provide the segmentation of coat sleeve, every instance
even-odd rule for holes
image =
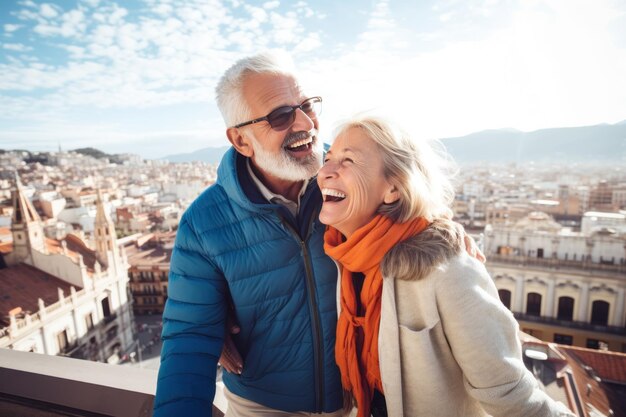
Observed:
[[[444,331],[454,356],[464,375],[464,385],[469,394],[479,401],[487,413],[493,416],[522,417],[575,416],[561,403],[555,402],[541,389],[533,376],[526,368],[522,359],[521,345],[518,336],[518,325],[512,314],[500,301],[495,285],[482,264],[464,254],[459,257],[459,263],[452,262],[447,270],[437,277],[437,302]]]
[[[193,226],[189,221],[190,214],[188,211],[180,223],[171,260],[168,291],[168,298],[163,315],[163,323],[161,361],[158,378],[154,410],[154,417],[173,416],[211,416],[215,391],[217,362],[222,348],[225,328],[226,283],[224,277],[202,250],[201,243]]]

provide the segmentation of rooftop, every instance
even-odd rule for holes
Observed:
[[[29,312],[35,312],[39,310],[38,303],[38,297],[42,299],[46,305],[56,303],[59,299],[58,289],[63,290],[66,295],[70,293],[70,284],[36,268],[22,263],[15,266],[0,269],[0,323],[3,322],[11,310],[17,307],[21,307],[22,311]]]
[[[612,351],[603,351],[571,346],[560,346],[568,355],[589,367],[591,367],[602,380],[613,382],[626,385],[626,354]]]
[[[63,242],[65,242],[67,255],[75,262],[78,262],[79,256],[82,256],[83,260],[88,272],[93,274],[96,260],[96,254],[94,250],[88,247],[84,241],[79,237],[73,234],[68,234],[64,239],[60,240],[46,238],[46,245],[49,253],[60,254],[64,252],[63,246]]]

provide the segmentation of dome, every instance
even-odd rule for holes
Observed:
[[[515,225],[515,229],[533,232],[545,232],[558,233],[563,227],[553,219],[553,217],[543,212],[537,211],[533,211],[519,221]]]

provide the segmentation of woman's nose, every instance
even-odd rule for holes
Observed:
[[[336,174],[335,166],[332,162],[328,161],[330,162],[325,162],[320,169],[318,175],[318,177],[323,178],[331,178],[335,176]]]

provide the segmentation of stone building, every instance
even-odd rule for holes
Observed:
[[[588,234],[576,233],[564,228],[544,213],[534,212],[513,225],[490,225],[485,229],[484,250],[488,260],[486,266],[496,284],[502,301],[514,313],[523,331],[545,341],[591,348],[606,348],[610,350],[626,352],[626,324],[625,309],[626,287],[626,236],[607,229]]]

